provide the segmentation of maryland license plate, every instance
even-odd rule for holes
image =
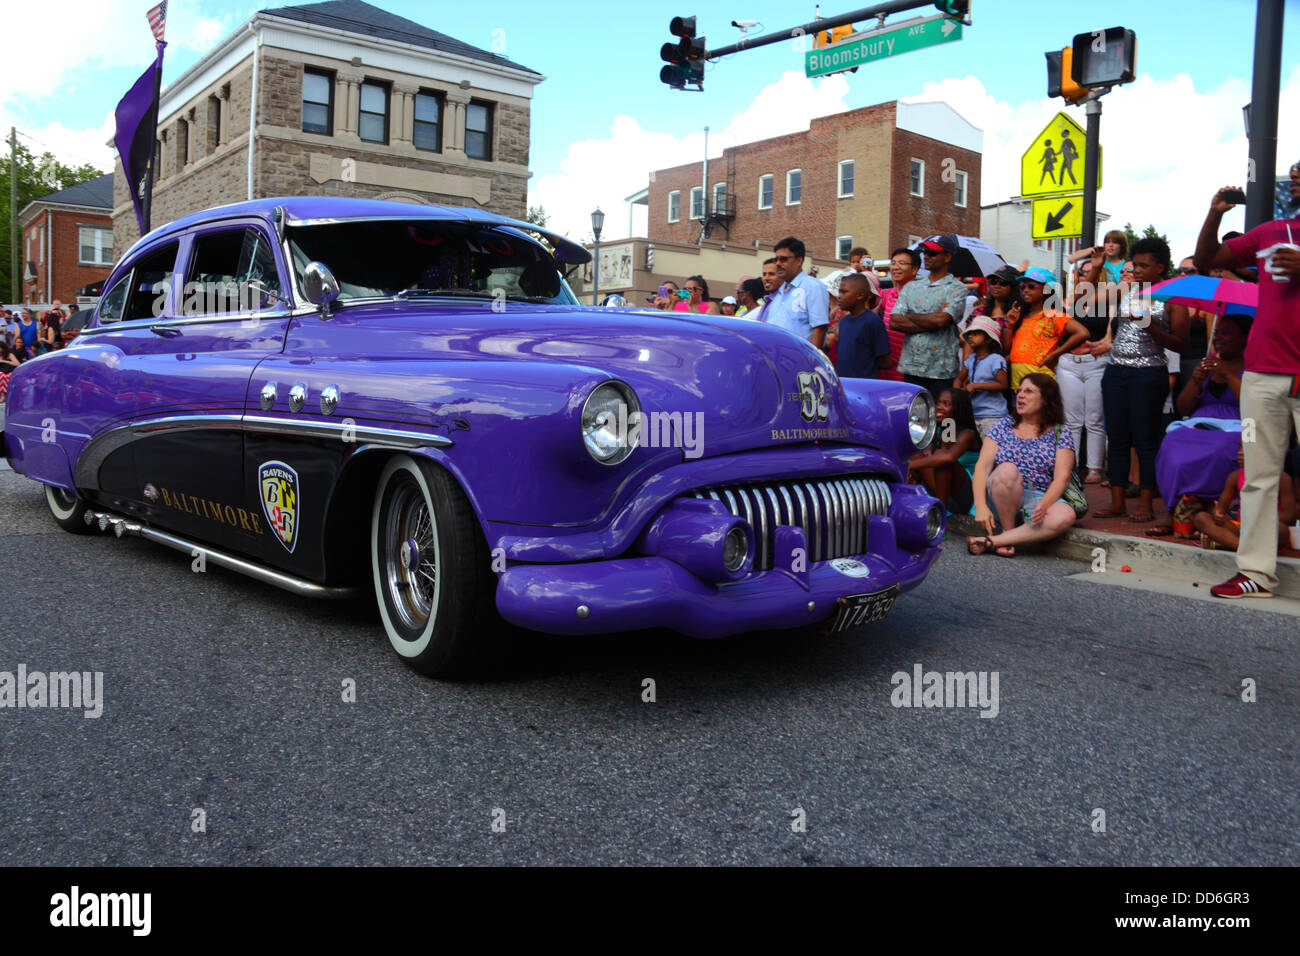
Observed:
[[[875,592],[844,596],[837,599],[838,611],[828,633],[838,633],[846,630],[882,620],[888,615],[899,593],[899,587],[895,585],[887,589]]]

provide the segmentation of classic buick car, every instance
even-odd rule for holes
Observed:
[[[934,436],[933,399],[913,385],[840,379],[818,349],[779,328],[728,317],[581,307],[560,270],[591,259],[583,248],[531,225],[477,211],[365,200],[297,197],[230,205],[180,219],[143,237],[118,263],[87,329],[66,349],[29,361],[12,374],[1,441],[12,468],[43,484],[52,518],[67,531],[138,535],[301,594],[337,598],[372,587],[387,636],[398,654],[422,673],[447,676],[464,669],[499,618],[532,631],[580,635],[666,626],[699,637],[811,625],[840,630],[883,618],[898,594],[923,580],[945,531],[945,509],[920,487],[906,484],[907,458]]]

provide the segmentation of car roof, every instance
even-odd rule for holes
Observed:
[[[582,263],[590,261],[591,255],[580,245],[545,228],[478,209],[345,197],[305,196],[265,198],[211,208],[180,218],[154,230],[136,244],[132,250],[177,232],[218,219],[256,216],[270,219],[277,208],[283,207],[288,225],[333,220],[400,219],[417,218],[510,226],[543,235],[555,248],[557,262]]]

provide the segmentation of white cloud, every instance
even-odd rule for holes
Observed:
[[[1240,108],[1250,99],[1249,80],[1231,78],[1210,91],[1198,90],[1187,73],[1159,81],[1146,74],[1104,98],[1101,128],[1104,152],[1103,187],[1098,196],[1098,210],[1111,216],[1106,225],[1121,227],[1129,221],[1138,232],[1150,222],[1169,237],[1175,257],[1191,252],[1211,195],[1221,185],[1245,181],[1248,149]],[[590,238],[590,212],[598,203],[608,214],[602,239],[627,236],[626,196],[646,186],[650,171],[699,160],[703,152],[703,133],[684,136],[645,128],[633,117],[619,116],[606,138],[573,143],[556,174],[538,177],[531,186],[529,203],[543,205],[551,216],[551,226],[576,238]],[[1062,107],[1062,101],[1044,97],[1013,104],[992,97],[979,79],[970,76],[926,84],[922,93],[905,101],[943,100],[984,133],[981,203],[993,203],[1019,193],[1020,157],[1032,138]],[[709,135],[709,158],[720,158],[723,148],[806,129],[811,118],[845,110],[849,82],[841,75],[814,82],[791,70],[756,94],[750,106],[732,117],[724,131]],[[1279,175],[1300,156],[1300,128],[1282,122],[1278,132]],[[1298,66],[1283,81],[1279,117],[1294,116],[1300,107],[1300,70]],[[1241,211],[1225,216],[1224,229],[1242,228]],[[1068,107],[1064,110],[1086,128],[1083,108]]]

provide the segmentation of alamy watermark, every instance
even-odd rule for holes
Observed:
[[[636,411],[629,413],[626,405],[619,403],[617,423],[606,423],[616,425],[618,442],[621,447],[636,445],[652,448],[681,448],[686,459],[695,459],[703,455],[704,428],[704,412],[647,412]]]
[[[945,672],[925,671],[922,664],[916,663],[911,673],[900,671],[892,675],[891,705],[896,708],[979,708],[981,718],[995,718],[1000,711],[999,690],[999,671]]]
[[[56,672],[28,671],[25,663],[18,663],[16,672],[0,671],[0,709],[82,709],[84,718],[99,718],[103,712],[103,672]]]

